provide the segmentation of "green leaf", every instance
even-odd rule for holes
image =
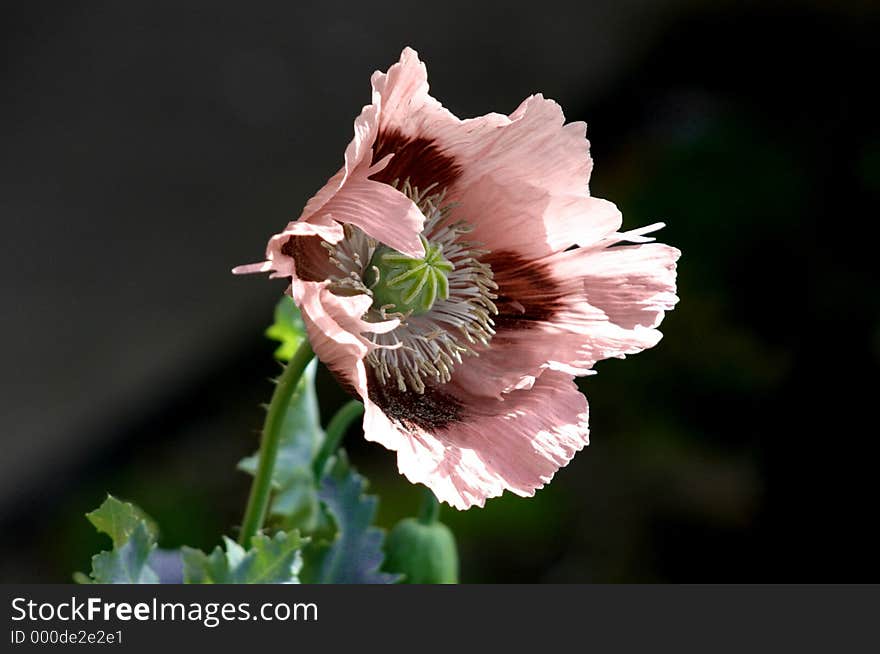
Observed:
[[[120,501],[109,494],[100,507],[86,516],[98,531],[109,536],[113,542],[113,550],[106,552],[102,552],[92,557],[92,569],[90,578],[81,573],[74,574],[74,580],[79,583],[147,584],[158,583],[159,579],[149,564],[149,560],[156,547],[157,529],[154,522],[141,510],[132,504]]]
[[[218,545],[209,555],[197,549],[183,547],[182,552],[185,583],[194,584],[292,584],[299,583],[298,574],[302,564],[301,549],[306,541],[300,537],[298,531],[279,532],[272,538],[258,533],[252,540],[250,549],[246,550],[229,538],[224,537],[225,551]]]
[[[318,361],[313,361],[307,367],[297,388],[290,401],[290,406],[284,421],[277,460],[274,468],[272,481],[275,492],[268,514],[280,519],[281,526],[286,529],[298,528],[304,531],[310,531],[315,527],[319,506],[314,475],[312,471],[312,462],[321,447],[325,436],[320,424],[320,413],[314,383]],[[258,464],[258,453],[239,461],[238,469],[254,475]]]
[[[317,528],[319,519],[320,505],[313,473],[309,467],[292,466],[286,471],[278,471],[278,476],[280,480],[279,488],[272,500],[270,507],[270,515],[279,517],[285,528],[297,527],[305,531],[311,532]],[[284,465],[279,460],[279,465]]]
[[[304,583],[351,583],[384,584],[396,582],[398,576],[379,571],[383,558],[382,548],[384,531],[371,525],[375,514],[378,501],[376,497],[363,494],[368,482],[350,466],[343,450],[329,462],[318,495],[336,526],[336,532],[332,538],[314,540],[304,551],[304,565],[301,577]]]
[[[115,548],[120,548],[127,542],[138,525],[143,524],[154,541],[157,536],[158,530],[155,524],[142,510],[130,503],[123,502],[108,494],[107,498],[98,509],[86,514],[87,519],[95,526],[98,531],[111,537]]]
[[[120,547],[116,547],[112,552],[103,552],[93,557],[91,576],[95,583],[110,584],[154,584],[159,582],[158,577],[148,564],[148,560],[156,545],[153,537],[149,530],[145,521],[140,520],[130,533],[130,538]]]
[[[266,336],[273,340],[280,341],[281,345],[276,350],[274,354],[277,359],[284,361],[289,361],[300,345],[307,337],[305,326],[299,311],[291,297],[284,295],[277,303],[274,314],[274,322],[266,331]]]

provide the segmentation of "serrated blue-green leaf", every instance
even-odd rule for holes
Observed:
[[[157,538],[158,530],[154,522],[139,508],[128,502],[123,502],[109,494],[105,500],[98,509],[86,514],[86,518],[95,526],[98,531],[111,537],[115,548],[119,548],[126,543],[137,526],[143,522],[153,541]]]
[[[328,540],[316,540],[304,549],[304,565],[301,577],[304,583],[326,583],[381,584],[394,583],[398,576],[379,571],[383,561],[382,550],[384,531],[372,525],[378,502],[377,497],[364,494],[368,482],[350,466],[343,450],[338,455],[328,463],[327,471],[322,479],[319,496],[336,526],[335,536]]]
[[[148,564],[149,556],[156,546],[154,540],[147,527],[145,521],[140,521],[131,532],[130,538],[120,547],[115,548],[110,552],[103,552],[93,557],[91,576],[95,583],[110,584],[158,584],[158,577]]]
[[[225,552],[219,545],[209,554],[187,547],[182,548],[182,555],[185,583],[196,584],[284,584],[299,583],[298,574],[302,564],[300,550],[305,542],[296,531],[278,533],[272,538],[259,534],[252,539],[250,548],[246,550],[230,539],[224,537]]]

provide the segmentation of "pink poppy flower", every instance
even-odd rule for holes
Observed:
[[[412,482],[428,485],[440,500],[465,510],[507,490],[530,497],[588,443],[588,408],[572,377],[590,374],[596,361],[639,352],[661,340],[657,325],[677,301],[675,289],[677,250],[643,236],[663,224],[620,234],[621,214],[612,203],[589,196],[588,184],[592,166],[584,122],[566,123],[560,106],[538,94],[528,98],[509,116],[493,113],[473,119],[459,120],[428,93],[426,67],[410,47],[388,71],[372,76],[372,101],[355,121],[355,137],[346,149],[343,168],[307,203],[301,216],[269,240],[265,262],[236,268],[235,273],[266,272],[292,280],[289,292],[300,308],[315,352],[346,388],[365,402],[364,436],[397,452],[399,470]]]

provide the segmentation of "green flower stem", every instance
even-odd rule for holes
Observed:
[[[253,537],[261,529],[266,516],[271,493],[272,478],[278,452],[282,428],[293,395],[305,369],[314,356],[310,344],[306,338],[301,344],[285,368],[278,380],[270,402],[262,431],[258,466],[252,484],[238,542],[244,546],[248,545]]]
[[[315,459],[313,469],[315,478],[319,483],[326,463],[330,456],[338,449],[340,441],[347,431],[352,422],[364,413],[364,405],[359,400],[351,400],[338,410],[327,426],[325,439],[322,447]]]
[[[439,519],[440,509],[440,504],[433,492],[428,488],[424,488],[422,501],[418,515],[418,521],[425,525],[431,525],[437,523]]]

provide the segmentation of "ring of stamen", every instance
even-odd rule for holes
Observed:
[[[430,300],[405,306],[403,311],[388,300],[396,295],[376,286],[384,280],[374,258],[378,250],[380,255],[389,249],[351,225],[344,225],[344,238],[336,244],[323,243],[329,254],[330,260],[340,273],[332,278],[331,290],[339,295],[369,294],[375,301],[363,318],[366,322],[377,322],[399,317],[400,325],[389,333],[368,335],[376,347],[365,357],[380,383],[393,383],[402,391],[412,390],[420,394],[424,392],[426,380],[444,384],[451,379],[453,369],[465,356],[478,355],[473,346],[488,345],[494,333],[492,315],[497,314],[495,284],[490,266],[479,259],[488,252],[475,243],[462,238],[473,229],[463,220],[453,221],[450,216],[455,205],[444,203],[445,191],[433,192],[435,185],[421,191],[405,181],[399,189],[419,207],[426,219],[421,237],[432,277],[426,280],[441,289],[432,288]],[[421,261],[411,267],[425,274]],[[417,298],[409,290],[402,298]],[[391,252],[390,263],[394,265],[396,253]],[[442,272],[443,282],[437,277]],[[399,274],[398,281],[405,281]]]

